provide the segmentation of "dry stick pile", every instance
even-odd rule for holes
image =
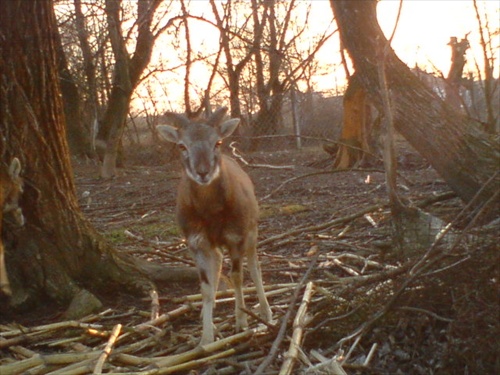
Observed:
[[[16,324],[0,325],[0,374],[51,374],[55,375],[115,373],[124,374],[169,374],[205,368],[206,373],[229,374],[241,373],[274,374],[292,374],[300,370],[306,373],[345,374],[343,368],[350,368],[347,362],[361,339],[379,318],[388,312],[397,298],[423,270],[427,270],[430,263],[434,261],[429,251],[423,259],[395,267],[352,253],[322,253],[317,251],[302,258],[305,272],[300,282],[267,286],[266,291],[272,306],[276,321],[275,326],[267,326],[250,311],[246,312],[253,317],[253,325],[246,331],[234,334],[234,316],[229,315],[225,320],[216,322],[219,339],[215,343],[200,347],[196,346],[200,331],[197,313],[201,305],[201,295],[197,294],[176,299],[177,307],[153,320],[148,320],[151,312],[132,310],[126,313],[109,310],[78,321],[67,321],[35,327],[23,327]],[[382,206],[371,206],[354,214],[318,225],[299,228],[263,241],[260,246],[265,250],[289,242],[295,238],[337,227],[340,231],[358,219],[365,221],[368,213],[382,210]],[[307,353],[303,346],[304,336],[320,335],[323,327],[357,314],[360,306],[375,301],[355,324],[338,331],[347,333],[332,343],[332,351],[328,353],[311,350]],[[217,304],[234,303],[231,291],[218,293]],[[377,348],[374,344],[358,367],[369,368],[373,354]],[[412,278],[398,287],[394,281],[412,268]],[[334,267],[349,277],[338,277],[330,272]],[[244,291],[249,300],[255,294],[252,287]],[[375,298],[382,294],[389,296],[381,301]],[[190,333],[187,326],[196,321]],[[186,317],[190,318],[190,324],[186,324]]]

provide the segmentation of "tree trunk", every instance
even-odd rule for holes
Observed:
[[[466,61],[466,52],[469,47],[469,43],[466,36],[458,42],[457,37],[451,37],[449,44],[452,50],[452,53],[450,69],[446,81],[446,101],[457,110],[466,113],[466,109],[465,104],[460,94],[460,90],[462,86],[463,77],[463,71]]]
[[[258,114],[252,126],[253,130],[253,135],[257,136],[277,134],[282,124],[281,117],[281,113],[284,90],[279,76],[282,68],[283,56],[283,40],[279,41],[276,27],[275,0],[264,3],[265,7],[262,13],[261,21],[259,20],[257,2],[253,1],[253,6],[254,30],[267,24],[269,29],[269,44],[265,50],[261,48],[255,49],[254,57],[255,59],[256,88],[259,106]],[[286,34],[288,22],[285,22],[281,31],[283,39]],[[253,148],[255,149],[260,145],[258,139],[253,142]],[[294,1],[290,2],[289,9],[292,9]],[[289,12],[287,12],[286,20],[289,20]]]
[[[83,113],[81,103],[81,98],[77,86],[69,69],[59,33],[54,34],[56,41],[56,48],[59,76],[59,80],[64,108],[64,112],[66,120],[67,139],[72,154],[76,156],[82,156],[90,153],[90,143],[88,134],[85,130],[82,117]]]
[[[40,0],[10,0],[0,2],[0,82],[2,94],[0,98],[0,153],[3,163],[17,155],[24,167],[22,174],[25,180],[25,188],[20,203],[27,221],[22,229],[7,228],[4,232],[3,241],[6,246],[6,263],[13,291],[10,307],[25,308],[38,302],[46,303],[51,300],[65,305],[84,289],[101,292],[122,284],[131,290],[144,292],[155,287],[136,265],[133,259],[119,254],[107,244],[82,215],[76,197],[64,124],[64,116],[58,78],[55,37],[57,30],[52,8],[52,1]]]
[[[95,153],[96,129],[95,124],[99,123],[98,122],[99,104],[98,95],[99,97],[97,81],[98,74],[96,70],[96,62],[97,56],[94,57],[91,49],[85,16],[82,10],[81,0],[74,0],[75,18],[75,24],[77,28],[77,33],[83,61],[83,70],[85,75],[87,99],[83,104],[83,121],[87,129],[87,136],[89,140],[89,145],[88,150],[93,156]],[[81,95],[79,100],[82,100]]]
[[[155,37],[150,29],[154,13],[161,1],[153,0],[141,0],[137,2],[138,34],[134,53],[131,57],[127,50],[127,39],[123,35],[121,26],[120,13],[121,0],[106,0],[106,13],[111,44],[115,60],[113,86],[104,117],[97,137],[100,142],[105,144],[105,153],[101,173],[101,177],[108,178],[116,175],[116,166],[130,100],[134,89],[139,84],[141,75],[150,60]]]
[[[342,169],[354,167],[362,162],[367,154],[371,153],[369,142],[369,136],[371,121],[371,113],[365,90],[355,72],[350,78],[347,89],[343,98],[343,116],[342,133],[340,139],[340,143],[334,163],[335,168]]]
[[[110,178],[116,175],[120,148],[122,136],[125,128],[126,118],[128,113],[132,90],[125,91],[119,84],[120,78],[117,78],[113,85],[111,93],[98,136],[100,147],[104,146],[104,152],[101,171],[101,177],[106,178]]]
[[[392,95],[391,99],[394,110],[395,127],[422,156],[426,158],[453,190],[466,202],[472,202],[473,208],[478,208],[488,203],[491,208],[489,216],[494,218],[499,201],[498,194],[500,182],[498,170],[500,152],[498,143],[482,130],[480,124],[467,118],[445,103],[413,75],[410,70],[395,54],[390,47],[385,60],[387,83]],[[343,44],[350,54],[355,69],[373,104],[380,110],[382,105],[377,66],[380,62],[381,53],[388,42],[377,22],[375,0],[362,1],[330,0]]]

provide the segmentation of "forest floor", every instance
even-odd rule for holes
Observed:
[[[264,281],[276,323],[267,329],[253,319],[252,331],[235,336],[233,304],[230,291],[223,295],[214,312],[219,344],[201,351],[195,347],[201,333],[198,282],[157,283],[162,321],[154,322],[147,332],[141,324],[147,322],[151,300],[118,292],[104,301],[106,311],[82,321],[63,324],[57,327],[71,327],[72,335],[55,334],[25,347],[36,352],[57,353],[86,353],[85,348],[103,348],[107,342],[114,347],[101,372],[152,374],[169,373],[237,374],[264,373],[356,374],[450,374],[499,373],[499,358],[498,289],[498,250],[492,229],[481,232],[481,239],[455,240],[443,245],[447,257],[438,257],[431,243],[415,253],[403,255],[392,247],[390,218],[383,166],[346,171],[333,171],[327,154],[319,148],[306,148],[300,151],[293,150],[244,154],[249,166],[243,166],[254,182],[260,205],[259,253]],[[97,178],[97,167],[94,162],[74,161],[75,179],[82,210],[96,228],[119,250],[155,263],[180,266],[193,265],[175,224],[175,198],[180,172],[178,161],[160,161],[151,152],[145,164],[143,158],[129,159],[118,177],[108,181]],[[405,144],[399,150],[399,189],[403,199],[448,223],[460,215],[463,204],[428,164]],[[96,357],[50,365],[55,374],[93,373]],[[249,309],[255,308],[255,292],[245,293]],[[120,323],[124,326],[114,339],[110,339],[110,331]],[[232,287],[225,277],[221,283],[222,293]],[[39,332],[47,332],[54,322],[45,322]],[[0,340],[0,364],[10,362],[4,358]],[[40,374],[27,365],[23,373]],[[102,335],[89,333],[91,323]],[[224,262],[224,274],[229,270],[229,262]],[[246,274],[245,286],[253,286]],[[69,363],[80,371],[71,372]]]

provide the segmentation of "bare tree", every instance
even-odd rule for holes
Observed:
[[[477,69],[480,80],[484,82],[483,85],[484,97],[486,104],[486,111],[487,115],[486,120],[486,127],[489,132],[494,133],[500,131],[500,114],[498,101],[499,93],[499,79],[495,80],[493,75],[495,68],[498,68],[498,64],[495,61],[493,49],[500,47],[492,45],[496,40],[498,44],[498,38],[500,34],[500,29],[493,32],[490,29],[486,13],[482,15],[476,0],[473,1],[473,2],[477,20],[484,62],[484,81],[481,76],[481,69]],[[496,109],[496,114],[495,111],[495,91],[497,96]]]
[[[445,103],[425,86],[396,55],[392,49],[388,48],[385,58],[385,69],[388,86],[392,94],[391,98],[394,111],[394,123],[396,128],[431,164],[456,193],[466,202],[470,202],[473,208],[478,209],[484,206],[488,208],[488,218],[497,215],[496,208],[499,202],[500,177],[498,170],[500,152],[498,143],[483,130],[479,123],[464,116]],[[382,111],[383,107],[378,71],[380,52],[388,43],[377,21],[375,0],[356,2],[341,0],[331,0],[334,15],[338,25],[342,42],[349,54],[372,103]]]
[[[75,24],[79,43],[82,54],[83,69],[86,81],[87,97],[85,108],[89,113],[86,117],[89,121],[88,127],[92,144],[92,151],[95,151],[95,140],[98,120],[99,106],[98,95],[97,72],[96,60],[92,51],[89,38],[89,34],[86,23],[85,17],[82,10],[81,0],[74,0],[75,18]]]
[[[457,110],[461,110],[465,112],[465,105],[460,95],[460,88],[462,87],[463,77],[463,72],[466,61],[466,52],[470,47],[467,34],[463,39],[458,40],[458,37],[451,37],[448,44],[451,48],[452,52],[451,57],[451,63],[448,75],[446,79],[446,99],[450,105],[454,106]]]
[[[60,67],[61,86],[67,121],[68,140],[72,151],[78,155],[85,154],[95,154],[95,139],[100,117],[110,94],[111,86],[109,74],[111,70],[112,58],[106,26],[103,2],[95,2],[82,4],[81,0],[66,0],[55,3],[55,9],[61,38],[61,51],[59,55]]]
[[[66,121],[67,138],[72,154],[80,156],[87,154],[90,150],[90,139],[88,133],[85,128],[85,124],[82,116],[84,112],[79,88],[75,77],[72,73],[67,57],[65,53],[61,37],[58,32],[55,36],[56,40],[56,48],[59,74],[60,84]]]
[[[254,24],[253,33],[253,39],[242,39],[248,33],[245,28],[251,18],[251,13],[246,16],[241,26],[232,24],[232,14],[238,11],[231,0],[226,3],[223,7],[224,14],[222,16],[215,0],[210,0],[211,7],[216,20],[216,24],[220,33],[220,37],[221,47],[224,53],[226,64],[227,83],[229,91],[231,117],[237,117],[241,118],[242,113],[241,108],[240,88],[241,82],[241,75],[244,69],[250,61],[255,51],[260,45],[262,37],[264,23]],[[243,47],[238,49],[241,56],[235,56],[235,48],[237,46]]]
[[[310,47],[301,51],[297,46],[304,37],[307,30],[307,25],[310,21],[309,16],[310,9],[306,8],[304,18],[299,23],[296,19],[299,4],[295,0],[287,1],[274,0],[270,1],[262,1],[252,0],[252,9],[254,21],[254,27],[264,27],[264,35],[259,48],[254,51],[255,77],[255,87],[259,110],[254,121],[254,131],[255,135],[268,134],[277,134],[282,125],[282,109],[285,96],[298,81],[306,76],[307,70],[314,62],[315,55],[324,44],[334,33],[327,30],[313,39],[309,39]]]
[[[101,170],[101,176],[107,178],[115,175],[119,148],[132,94],[135,88],[140,81],[141,75],[149,62],[155,38],[151,30],[154,12],[161,2],[157,0],[142,0],[137,2],[137,37],[134,54],[129,54],[127,47],[127,37],[123,35],[121,19],[121,0],[106,0],[106,13],[111,44],[115,60],[115,64],[113,76],[113,85],[107,106],[97,138],[106,143],[106,147]]]

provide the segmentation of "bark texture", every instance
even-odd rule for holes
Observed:
[[[56,44],[57,29],[52,9],[52,1],[40,0],[11,0],[0,2],[0,90],[0,155],[3,162],[17,156],[22,162],[25,187],[20,203],[26,219],[26,225],[21,229],[9,228],[7,223],[3,235],[6,252],[6,261],[13,292],[10,307],[26,307],[42,300],[45,304],[50,300],[66,304],[82,289],[103,290],[120,285],[143,291],[152,288],[152,284],[138,269],[131,258],[122,257],[104,241],[82,215],[76,197],[66,137],[64,114],[58,79]],[[2,304],[2,309],[8,305]]]

